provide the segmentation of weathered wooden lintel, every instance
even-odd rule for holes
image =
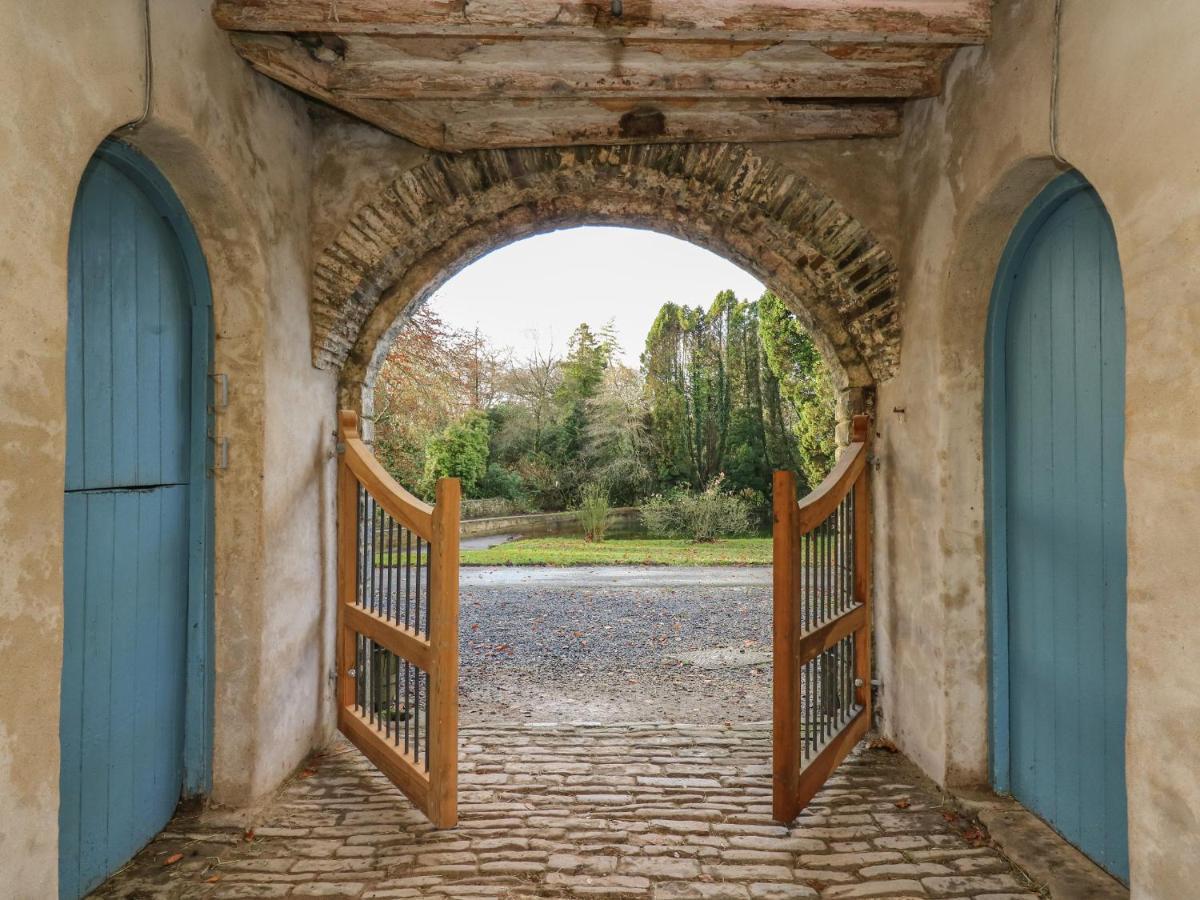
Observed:
[[[801,53],[778,53],[772,47],[730,60],[680,61],[651,50],[627,48],[616,52],[603,45],[559,43],[535,47],[536,42],[500,43],[441,40],[445,47],[390,39],[384,48],[378,38],[358,36],[331,50],[329,44],[279,35],[234,34],[234,48],[263,72],[271,76],[297,70],[326,90],[343,97],[396,100],[518,99],[639,97],[690,98],[758,97],[811,99],[890,99],[932,96],[940,92],[942,67],[950,51],[941,49],[918,61],[839,59],[813,48]]]
[[[719,0],[625,0],[623,16],[613,19],[610,0],[341,0],[218,0],[213,11],[218,25],[229,30],[289,32],[321,31],[407,35],[450,35],[499,38],[528,32],[544,38],[601,38],[619,35],[665,39],[715,38],[729,40],[773,38],[786,40],[982,44],[990,34],[990,0]]]
[[[452,152],[499,147],[570,146],[596,144],[737,141],[759,143],[833,138],[888,137],[898,135],[901,125],[901,104],[894,102],[791,102],[760,98],[700,100],[647,98],[518,100],[392,101],[344,97],[326,88],[319,64],[289,57],[286,64],[261,42],[246,58],[261,71],[291,87],[427,148]]]

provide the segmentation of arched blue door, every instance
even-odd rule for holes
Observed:
[[[1112,874],[1128,880],[1125,762],[1126,664],[1126,521],[1124,479],[1124,299],[1115,235],[1099,195],[1076,173],[1056,180],[1028,211],[1007,250],[994,295],[989,367],[989,523],[993,644],[993,764],[995,781]]]
[[[127,148],[108,142],[89,163],[77,196],[69,243],[67,403],[64,551],[64,649],[61,711],[60,896],[77,898],[125,863],[168,821],[186,784],[185,739],[204,741],[208,667],[198,657],[207,647],[206,606],[208,583],[208,481],[205,433],[209,331],[209,292],[189,228],[170,189],[145,160]],[[206,774],[192,773],[192,787],[202,787]]]

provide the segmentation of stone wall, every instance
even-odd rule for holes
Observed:
[[[353,176],[341,162],[343,144],[355,133],[334,120],[327,126],[337,140],[321,142],[322,175],[335,179],[341,196],[353,185],[361,201],[340,227],[317,226],[332,238],[320,250],[314,274],[313,354],[316,365],[342,371],[343,403],[359,406],[362,390],[407,314],[460,268],[497,247],[532,234],[588,223],[624,224],[674,234],[726,256],[771,285],[809,327],[831,364],[846,412],[858,411],[875,380],[889,377],[899,363],[900,317],[892,252],[803,170],[748,148],[725,144],[606,148],[534,149],[465,154],[413,156],[399,140],[392,154],[374,153]],[[877,159],[879,142],[861,142],[862,156]],[[361,186],[377,170],[369,191]],[[323,198],[336,193],[319,184]],[[397,165],[387,157],[401,156],[406,164]]]
[[[473,537],[503,535],[517,535],[529,537],[557,534],[582,533],[575,511],[503,516],[466,520],[462,521],[460,533],[462,537]],[[635,531],[640,523],[640,507],[621,507],[610,510],[609,533],[614,536]]]
[[[216,668],[215,799],[242,804],[265,794],[330,732],[332,485],[334,378],[310,367],[308,310],[310,258],[307,228],[312,134],[305,106],[295,96],[249,72],[211,21],[209,0],[154,0],[152,6],[153,95],[146,123],[119,135],[147,155],[172,183],[196,226],[211,276],[214,299],[216,371],[230,375],[232,403],[218,415],[218,430],[231,441],[230,466],[216,482]],[[105,136],[143,114],[145,66],[142,0],[48,1],[6,5],[14,40],[0,63],[4,116],[0,118],[0,221],[0,609],[0,872],[15,897],[56,897],[59,761],[59,691],[61,663],[67,244],[75,193],[88,159]]]
[[[1118,240],[1126,296],[1129,661],[1127,748],[1133,896],[1166,900],[1193,895],[1200,878],[1200,769],[1191,750],[1200,720],[1200,661],[1194,585],[1200,582],[1200,481],[1194,448],[1200,436],[1194,411],[1200,396],[1200,170],[1197,165],[1200,97],[1200,7],[1186,0],[1131,5],[1123,0],[1063,0],[1058,110],[1058,162],[1052,158],[1051,129],[1055,4],[1038,0],[1005,0],[996,4],[994,36],[986,47],[961,53],[948,70],[945,96],[910,105],[900,175],[906,243],[900,258],[904,309],[902,366],[879,393],[881,478],[878,517],[879,660],[886,729],[938,781],[969,785],[987,780],[987,656],[982,423],[986,316],[997,263],[1021,211],[1056,174],[1074,166],[1092,182],[1111,214]]]

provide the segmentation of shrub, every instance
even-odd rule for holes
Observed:
[[[490,424],[486,416],[479,413],[472,413],[428,439],[425,450],[426,460],[421,488],[426,496],[432,496],[437,480],[443,477],[457,477],[461,479],[463,495],[469,497],[476,497],[487,470],[489,447]]]
[[[608,490],[601,485],[593,483],[584,487],[581,493],[580,505],[576,511],[576,518],[583,530],[585,538],[590,541],[599,542],[603,541],[610,523],[610,504]]]
[[[724,476],[717,476],[703,492],[678,491],[667,495],[654,495],[642,508],[643,522],[650,534],[661,537],[685,537],[697,543],[711,542],[723,537],[731,537],[744,534],[751,530],[753,518],[752,501],[744,494],[733,494],[722,491]]]
[[[487,466],[486,473],[481,483],[480,492],[485,498],[499,498],[512,502],[515,506],[524,505],[525,497],[525,489],[524,482],[520,474],[493,462]]]

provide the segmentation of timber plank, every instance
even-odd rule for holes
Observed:
[[[427,810],[430,790],[429,776],[414,758],[389,742],[382,732],[354,709],[343,706],[339,710],[338,723],[340,731],[387,777],[419,808]]]
[[[430,642],[423,639],[413,631],[361,607],[356,605],[346,605],[343,614],[343,623],[350,632],[360,634],[426,672],[431,671],[432,653]]]
[[[314,48],[297,41],[288,46],[275,35],[235,34],[232,39],[236,50],[266,74],[299,76],[339,97],[382,100],[417,99],[425,100],[506,98],[541,99],[548,97],[700,97],[881,98],[890,99],[934,96],[940,91],[944,51],[917,61],[839,59],[807,45],[772,45],[726,60],[692,60],[636,46],[611,46],[580,42],[494,41],[385,38],[359,35],[346,40],[340,56],[330,51],[322,59],[314,58]]]
[[[388,130],[404,134],[406,119],[431,119],[441,115],[445,118],[437,141],[441,148],[456,151],[508,147],[572,146],[594,144],[744,141],[760,143],[820,139],[894,136],[900,133],[902,115],[899,103],[828,104],[824,103],[785,103],[763,99],[650,101],[637,98],[629,100],[581,100],[400,101],[388,105],[406,114]]]
[[[702,36],[730,39],[767,37],[812,40],[980,44],[990,35],[990,0],[772,0],[676,0],[670,4],[648,0],[625,0],[623,16],[614,19],[608,0],[470,0],[469,9],[465,0],[277,0],[218,0],[213,11],[216,22],[225,29],[247,31],[320,31],[421,35],[450,33],[477,36],[503,36],[530,32],[550,36],[582,37],[619,33],[634,36],[691,39]]]
[[[871,721],[867,710],[863,709],[856,714],[855,718],[825,745],[816,756],[799,774],[795,804],[798,809],[803,809],[824,785],[830,776],[854,747],[869,731]]]

